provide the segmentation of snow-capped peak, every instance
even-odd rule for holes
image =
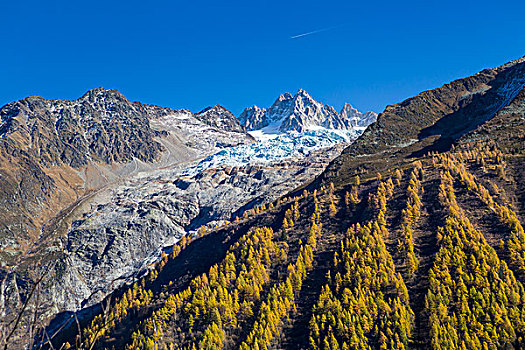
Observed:
[[[365,128],[369,125],[376,121],[378,115],[374,112],[361,113],[351,105],[349,103],[345,103],[340,113],[339,112],[340,117],[345,123],[348,127],[355,128]]]
[[[312,98],[308,93],[308,92],[301,88],[297,91],[297,92],[295,96],[297,97],[299,96],[306,97],[312,99]]]
[[[293,95],[291,93],[287,92],[285,93],[280,95],[278,99],[277,99],[275,103],[280,102],[286,100],[288,100],[293,98]]]
[[[281,94],[270,108],[261,108],[257,106],[248,107],[244,110],[239,119],[247,130],[252,130],[271,129],[274,133],[277,131],[282,133],[292,131],[303,132],[309,130],[315,130],[321,127],[328,129],[347,130],[352,130],[365,127],[375,120],[375,113],[369,112],[364,114],[359,112],[347,103],[340,114],[332,107],[324,104],[315,100],[303,89],[299,89],[295,95],[288,93]]]

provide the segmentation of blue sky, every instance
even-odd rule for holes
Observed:
[[[328,1],[97,1],[30,1],[4,1],[0,3],[0,105],[31,95],[39,95],[47,98],[76,99],[89,89],[100,86],[119,89],[130,100],[195,111],[219,103],[239,114],[245,106],[254,105],[269,106],[280,93],[304,88],[315,98],[339,109],[345,101],[362,110],[382,111],[386,105],[399,102],[424,90],[437,87],[454,79],[473,74],[484,68],[496,66],[525,55],[525,1],[519,1]],[[318,30],[323,31],[295,38],[290,37]]]

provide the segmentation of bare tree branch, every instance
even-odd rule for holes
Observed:
[[[22,316],[30,301],[36,289],[39,284],[47,274],[50,271],[51,265],[48,265],[47,269],[42,274],[40,277],[35,283],[32,288],[25,302],[24,303],[22,308],[16,318],[16,321],[11,331],[7,337],[6,336],[4,350],[7,350],[9,341],[15,332],[21,320]]]
[[[44,330],[45,334],[47,338],[47,343],[51,346],[49,347],[53,350],[55,350],[55,349],[49,337],[49,335],[47,331],[48,330]]]

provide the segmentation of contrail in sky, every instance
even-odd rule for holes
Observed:
[[[294,39],[302,37],[309,35],[318,33],[334,29],[338,27],[339,26],[331,26],[333,27],[329,27],[321,29],[316,30],[309,32],[304,33],[289,37],[291,38],[289,39]]]

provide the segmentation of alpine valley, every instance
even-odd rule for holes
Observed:
[[[0,111],[0,282],[0,337],[6,349],[397,349],[525,349],[525,177],[525,57],[456,81],[389,106],[378,116],[372,112],[361,113],[346,103],[340,112],[313,99],[305,90],[280,95],[271,107],[248,106],[237,118],[220,104],[195,113],[130,102],[116,90],[93,89],[74,102],[31,97],[6,105]]]
[[[174,110],[129,101],[117,91],[99,88],[89,91],[76,101],[45,100],[39,97],[31,97],[8,104],[1,109],[0,141],[1,145],[0,197],[3,204],[0,219],[0,306],[3,330],[6,334],[22,310],[20,324],[9,340],[11,346],[40,346],[42,342],[36,340],[37,329],[28,325],[35,321],[31,314],[38,315],[38,325],[46,325],[52,319],[50,332],[70,326],[72,312],[78,320],[89,319],[92,308],[117,289],[129,284],[152,269],[155,263],[183,237],[190,237],[228,223],[258,206],[268,204],[290,191],[307,183],[320,173],[343,148],[361,134],[364,127],[355,123],[371,123],[376,115],[370,111],[365,117],[355,111],[350,115],[333,113],[333,109],[314,100],[302,89],[288,101],[279,98],[272,108],[282,111],[279,122],[284,125],[288,120],[305,120],[286,130],[248,130],[231,112],[219,105],[194,113],[187,110]],[[327,123],[337,120],[336,126]]]

